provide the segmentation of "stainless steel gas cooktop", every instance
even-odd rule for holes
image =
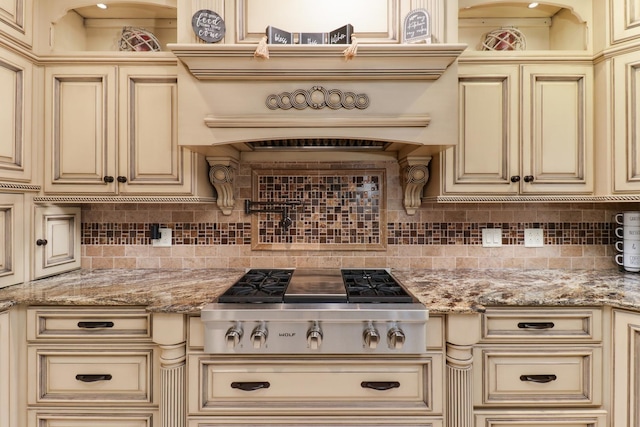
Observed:
[[[392,353],[402,354],[423,353],[426,348],[426,325],[428,310],[420,303],[385,269],[254,269],[249,271],[214,302],[204,307],[201,314],[205,327],[205,352],[225,354],[232,353],[257,354],[263,353],[294,354],[317,353],[343,354]]]

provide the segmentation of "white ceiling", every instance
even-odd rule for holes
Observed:
[[[177,15],[177,8],[163,7],[145,4],[116,4],[114,5],[108,5],[108,8],[103,10],[94,5],[74,9],[74,11],[84,18],[93,19],[125,19],[129,18],[156,19],[175,19]]]
[[[547,18],[553,16],[562,9],[561,7],[544,4],[541,3],[538,7],[531,9],[527,7],[530,2],[520,2],[502,3],[497,3],[480,5],[467,8],[460,8],[459,13],[459,18],[536,18]]]

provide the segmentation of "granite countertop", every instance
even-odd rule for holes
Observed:
[[[394,276],[429,309],[430,313],[467,313],[482,312],[488,306],[610,306],[640,310],[640,274],[614,271],[575,270],[399,270],[391,269]],[[213,301],[244,274],[245,269],[191,269],[181,270],[151,269],[129,270],[80,270],[0,289],[0,312],[16,304],[32,305],[123,306],[145,306],[151,312],[197,313],[207,304]]]

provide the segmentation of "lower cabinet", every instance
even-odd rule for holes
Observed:
[[[4,194],[0,193],[0,242],[2,242],[2,246],[0,246],[0,288],[23,282],[25,279],[25,269],[26,265],[25,240],[27,231],[26,227],[28,223],[25,219],[25,206],[24,195],[20,194]]]
[[[216,418],[215,422],[210,420],[202,419],[190,419],[187,427],[248,427],[273,426],[302,427],[350,426],[359,427],[405,426],[420,427],[444,427],[442,420],[428,420],[419,417],[415,418],[410,418],[397,416],[391,417],[310,417],[271,417],[267,418],[261,417],[256,418],[248,417],[228,417]]]
[[[603,376],[602,311],[595,308],[489,308],[483,316],[481,341],[474,349],[474,383],[475,425],[487,427],[540,426],[605,427],[607,418],[603,405]]]
[[[640,314],[621,310],[613,310],[613,329],[614,333],[613,340],[613,394],[612,427],[640,426],[640,318]]]
[[[28,367],[27,396],[29,427],[78,427],[92,425],[103,427],[160,427],[158,412],[160,393],[157,350],[151,340],[151,317],[143,308],[103,307],[30,307],[27,311],[27,363]]]

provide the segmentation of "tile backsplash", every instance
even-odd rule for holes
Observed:
[[[215,204],[85,204],[82,213],[82,262],[84,268],[205,268],[340,267],[445,268],[552,268],[585,269],[618,268],[613,261],[614,226],[613,215],[624,210],[640,210],[636,203],[446,203],[424,202],[415,215],[407,215],[402,206],[402,188],[397,161],[384,162],[340,163],[242,164],[236,178],[236,205],[231,215],[224,216]],[[268,235],[278,235],[278,213],[262,219],[244,213],[244,199],[261,200],[277,196],[279,190],[284,198],[304,197],[311,206],[323,206],[291,216],[296,225],[289,240],[275,240]],[[347,239],[344,245],[322,245],[332,224],[339,231],[380,239],[379,244],[362,247],[361,241]],[[154,222],[173,229],[173,247],[154,247],[150,244],[149,228]],[[482,228],[502,228],[503,247],[482,248],[481,232]],[[524,247],[524,228],[543,228],[546,246],[539,248]],[[371,214],[371,207],[379,203],[377,214],[357,219],[358,205]],[[363,193],[373,189],[387,195],[378,201],[376,194]],[[384,221],[375,230],[371,230],[377,220]]]

